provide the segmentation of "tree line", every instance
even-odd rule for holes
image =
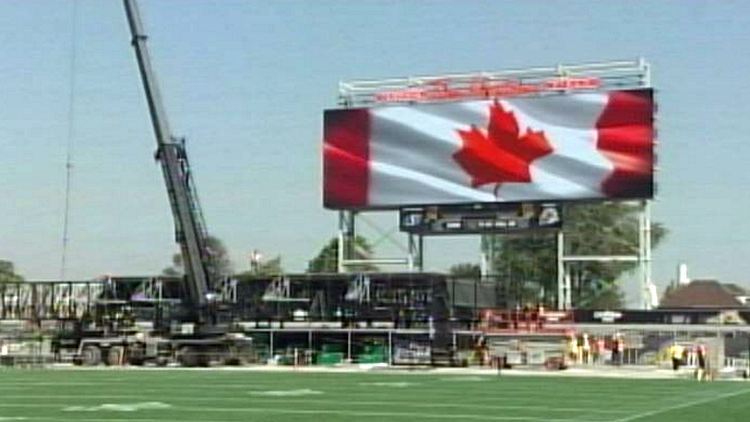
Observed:
[[[494,250],[491,272],[494,278],[507,284],[516,301],[521,304],[540,304],[551,306],[555,304],[557,293],[557,233],[537,232],[520,236],[485,236],[482,243],[485,251]],[[563,210],[563,228],[566,254],[583,256],[600,255],[638,255],[639,204],[613,203],[567,204]],[[637,262],[573,262],[568,264],[572,285],[572,301],[578,308],[615,309],[624,307],[624,294],[619,281],[636,268]],[[479,264],[457,264],[448,271],[454,276],[467,277],[476,277],[480,271]],[[656,248],[668,233],[662,223],[651,223],[651,248]]]
[[[493,280],[505,284],[519,303],[553,305],[556,297],[557,266],[555,233],[541,231],[517,236],[483,236],[482,247],[485,251],[492,250],[494,258],[489,269]],[[627,203],[568,204],[564,208],[564,229],[567,254],[574,255],[636,255],[638,248],[638,228],[639,206]],[[568,264],[573,288],[573,302],[580,308],[623,308],[624,296],[618,281],[637,267],[635,262],[582,262]],[[338,268],[338,238],[331,238],[308,263],[306,271],[310,273],[336,273]],[[210,270],[214,275],[234,274],[228,250],[220,239],[210,235],[206,243],[211,257]],[[235,275],[276,275],[284,272],[281,255],[257,262],[252,269]],[[477,279],[481,276],[478,263],[459,263],[449,268],[449,274],[456,277]],[[23,282],[23,277],[16,273],[13,262],[0,259],[0,282]],[[373,246],[365,237],[356,236],[353,248],[354,258],[363,259],[373,256]],[[178,253],[173,255],[172,264],[162,271],[164,276],[182,276],[182,256]],[[667,231],[662,223],[652,223],[651,240],[654,249],[665,238]],[[354,271],[379,271],[375,265],[362,265]]]
[[[0,260],[0,283],[5,282],[21,282],[25,279],[20,275],[16,273],[13,263],[9,261],[5,260]]]

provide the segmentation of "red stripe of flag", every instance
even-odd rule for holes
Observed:
[[[324,183],[323,200],[325,208],[354,208],[363,207],[368,204],[370,114],[367,109],[349,109],[347,110],[326,110],[324,116],[324,138],[323,177]]]
[[[649,198],[653,196],[653,91],[649,89],[613,92],[609,94],[608,102],[596,124],[598,134],[597,149],[615,166],[612,172],[602,183],[601,188],[607,197],[616,198]]]

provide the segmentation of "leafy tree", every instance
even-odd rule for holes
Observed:
[[[460,263],[454,265],[449,268],[449,275],[456,278],[477,279],[481,278],[481,270],[480,265],[472,263]]]
[[[6,260],[0,260],[0,283],[7,282],[20,282],[24,281],[23,277],[15,273],[14,263]]]
[[[282,264],[282,260],[280,255],[265,261],[260,262],[257,269],[257,273],[261,275],[276,275],[281,274],[284,272]]]
[[[493,264],[493,276],[499,281],[503,282],[507,297],[516,304],[523,305],[530,303],[545,302],[550,302],[556,298],[547,293],[554,291],[556,279],[556,239],[554,234],[542,233],[531,233],[520,237],[491,236],[486,239],[485,244],[494,243],[495,257]],[[547,296],[550,296],[549,300],[545,300]]]
[[[491,237],[496,252],[494,266],[496,274],[509,285],[510,295],[519,303],[536,302],[541,301],[551,306],[555,301],[557,273],[556,252],[556,238],[554,234],[537,233],[521,237]],[[565,207],[564,229],[567,253],[575,255],[636,255],[638,250],[638,206],[621,202],[598,204],[572,204]],[[607,263],[601,262],[579,262],[568,265],[573,287],[573,303],[580,308],[618,308],[623,306],[623,294],[617,283],[619,278],[636,267],[638,263],[630,262]],[[668,233],[661,223],[652,223],[651,236],[652,247],[656,247]]]
[[[163,269],[162,271],[162,275],[172,277],[178,277],[183,275],[184,273],[183,259],[180,253],[176,253],[172,255],[172,262],[170,266]]]
[[[227,248],[220,239],[209,235],[206,239],[206,244],[211,258],[208,265],[208,270],[212,277],[218,277],[232,275],[232,265]],[[177,253],[172,256],[172,265],[163,270],[162,274],[168,276],[180,276],[184,274],[184,267],[182,253]]]
[[[327,243],[313,259],[308,263],[307,273],[334,273],[338,271],[338,239],[334,237]],[[365,237],[356,235],[353,244],[353,254],[356,259],[367,259],[373,256],[373,247]],[[351,267],[353,271],[379,271],[375,265],[368,264]]]
[[[238,276],[272,276],[281,274],[285,273],[282,264],[282,259],[280,255],[277,256],[268,260],[264,261],[259,261],[255,267],[248,271],[243,272]]]
[[[624,294],[620,286],[614,283],[608,283],[597,288],[585,289],[583,290],[578,299],[578,308],[597,309],[621,309],[625,307],[625,299]]]

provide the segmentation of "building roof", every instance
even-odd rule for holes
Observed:
[[[722,283],[722,284],[726,290],[736,297],[737,296],[746,296],[750,295],[750,291],[749,293],[748,290],[741,286],[737,284],[733,283]]]
[[[715,280],[693,280],[689,284],[681,286],[665,294],[661,301],[660,308],[741,308],[745,306],[736,297],[741,296],[738,292],[736,285],[725,285]]]

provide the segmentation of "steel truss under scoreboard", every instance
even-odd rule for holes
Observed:
[[[368,107],[384,105],[430,103],[471,99],[548,96],[577,92],[651,88],[650,66],[643,58],[630,60],[554,66],[501,71],[435,75],[374,80],[358,80],[339,83],[338,104],[345,108]],[[639,265],[640,308],[648,310],[656,305],[655,289],[651,276],[651,221],[649,200],[639,200],[638,251],[633,255],[570,255],[566,252],[564,231],[557,228],[557,303],[559,309],[571,309],[573,305],[571,296],[572,286],[569,267],[574,263],[589,262],[633,262]],[[358,215],[370,210],[340,210],[339,215],[338,246],[338,272],[346,272],[366,264],[404,266],[410,271],[422,271],[424,236],[438,234],[462,234],[458,229],[453,233],[438,233],[428,230],[404,230],[408,237],[408,252],[405,258],[357,258],[354,249]],[[483,251],[481,255],[483,269],[487,272],[492,260],[492,251]],[[504,233],[504,228],[493,225],[494,233]],[[484,230],[472,230],[465,233],[481,234]],[[402,219],[405,210],[400,209]],[[432,206],[426,203],[425,209]]]

